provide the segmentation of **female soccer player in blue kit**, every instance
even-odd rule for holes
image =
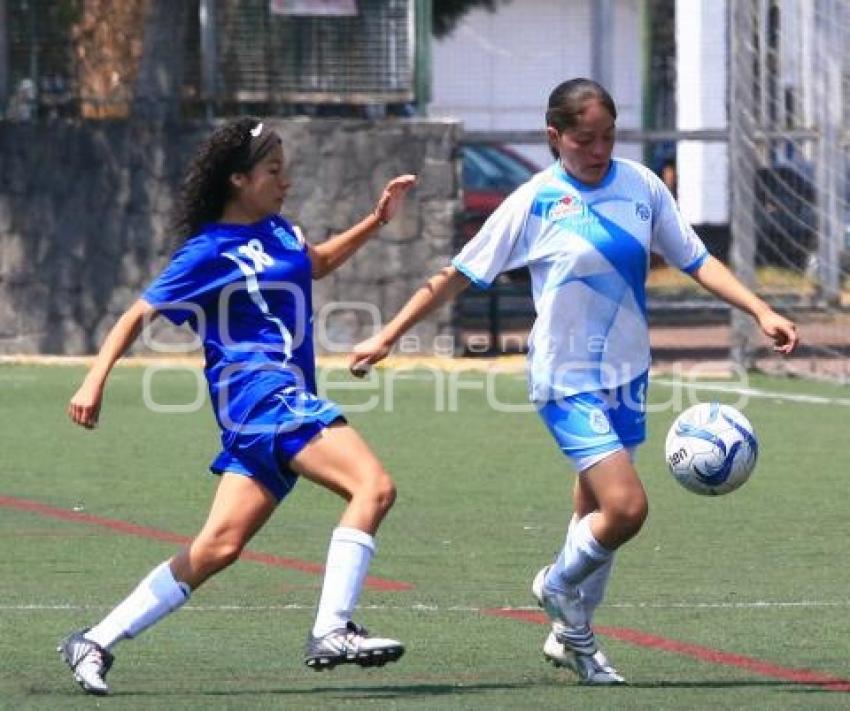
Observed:
[[[306,642],[305,664],[318,670],[344,663],[372,666],[399,659],[405,649],[400,642],[371,636],[351,620],[375,547],[373,535],[395,499],[394,483],[366,444],[345,421],[337,405],[317,397],[312,332],[311,280],[321,278],[337,268],[394,216],[416,177],[405,175],[389,181],[373,213],[347,231],[314,247],[305,242],[298,230],[277,214],[289,186],[280,137],[271,127],[247,117],[219,128],[201,145],[186,174],[179,209],[180,234],[187,239],[163,271],[112,328],[86,378],[67,408],[71,420],[88,429],[97,425],[106,379],[113,365],[137,337],[146,321],[161,313],[175,323],[188,322],[203,342],[206,374],[213,408],[221,431],[222,450],[210,467],[220,478],[208,519],[193,542],[142,580],[132,593],[94,627],[70,635],[58,649],[85,692],[107,694],[106,674],[113,662],[112,648],[122,639],[132,638],[184,604],[193,590],[235,561],[248,541],[264,524],[301,475],[344,497],[348,504],[331,538],[317,618]]]
[[[555,440],[578,473],[574,494],[574,513],[562,551],[535,578],[531,589],[552,620],[552,629],[544,645],[544,653],[552,662],[572,668],[586,684],[622,684],[623,680],[598,648],[590,622],[604,594],[615,550],[638,532],[647,516],[647,497],[632,461],[635,450],[645,438],[645,399],[650,359],[645,290],[650,251],[657,252],[719,298],[752,315],[779,352],[790,353],[798,342],[794,324],[774,311],[737,280],[725,266],[707,253],[701,241],[681,216],[668,189],[651,171],[629,160],[612,159],[617,111],[613,100],[603,86],[583,78],[560,83],[550,95],[546,115],[548,141],[556,161],[511,194],[446,269],[433,276],[377,335],[355,347],[349,364],[355,375],[384,358],[403,333],[431,310],[463,291],[470,283],[487,288],[500,273],[527,265],[530,271],[537,317],[529,340],[528,367],[530,397]]]

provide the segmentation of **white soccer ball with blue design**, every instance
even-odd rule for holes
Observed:
[[[668,465],[675,479],[689,491],[703,495],[717,495],[726,494],[738,488],[748,480],[754,469],[758,455],[758,443],[754,430],[746,417],[733,407],[715,402],[695,405],[682,412],[674,421],[667,435],[665,451]]]

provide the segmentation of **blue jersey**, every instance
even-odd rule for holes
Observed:
[[[481,288],[490,285],[499,273],[527,265],[530,271],[537,318],[529,340],[528,366],[531,400],[538,402],[617,387],[633,381],[648,369],[650,360],[645,287],[651,250],[660,254],[675,267],[691,273],[708,257],[704,245],[680,214],[671,195],[660,179],[645,167],[628,160],[614,159],[604,179],[597,185],[587,185],[575,180],[557,162],[511,193],[452,263]]]
[[[213,223],[186,241],[163,271],[142,294],[142,298],[177,325],[187,322],[202,340],[205,359],[205,373],[216,418],[223,429],[229,429],[243,422],[256,402],[276,391],[316,392],[314,351],[312,335],[311,265],[304,241],[292,226],[279,216],[271,216],[253,224],[243,225]]]

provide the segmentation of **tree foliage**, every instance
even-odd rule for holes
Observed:
[[[81,97],[81,115],[87,118],[114,118],[127,116],[143,49],[142,27],[149,10],[149,0],[125,0],[116,3],[109,0],[85,0],[76,23],[71,28],[78,86]]]
[[[455,27],[461,18],[470,10],[481,7],[491,12],[495,11],[498,4],[507,2],[511,0],[433,0],[433,6],[432,29],[434,36],[439,38],[448,35]]]

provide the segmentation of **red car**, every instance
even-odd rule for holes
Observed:
[[[487,218],[512,191],[531,177],[541,169],[531,161],[509,148],[500,144],[488,143],[466,143],[461,145],[462,160],[462,179],[464,198],[463,213],[461,221],[460,237],[463,243],[474,236]]]

